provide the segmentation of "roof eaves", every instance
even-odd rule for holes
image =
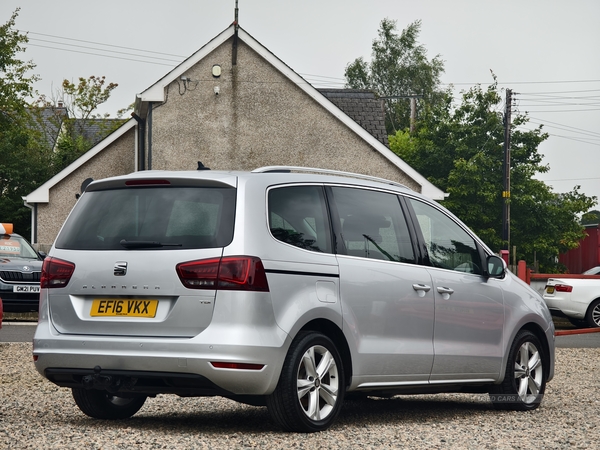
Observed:
[[[435,200],[442,200],[448,196],[431,183],[391,151],[387,147],[334,104],[281,60],[261,44],[242,28],[238,26],[238,37],[291,81],[322,106],[346,125],[403,172],[421,186],[421,193]],[[144,110],[146,102],[163,102],[165,98],[165,86],[174,81],[210,53],[234,35],[235,29],[234,23],[208,43],[176,67],[157,82],[137,96],[135,109],[138,114]]]
[[[206,56],[225,42],[234,35],[234,24],[226,29],[173,69],[151,86],[137,96],[135,108],[138,114],[141,110],[141,103],[148,102],[165,102],[165,87],[182,76],[187,71]]]
[[[28,204],[45,203],[49,203],[49,190],[84,164],[90,160],[136,125],[135,119],[130,119],[120,127],[60,172],[32,192],[21,198]]]
[[[376,138],[346,114],[309,83],[241,28],[240,27],[238,36],[255,51],[294,83],[301,89],[327,110],[341,121],[399,169],[421,186],[421,193],[426,196],[434,200],[443,200],[448,196],[445,193],[430,182],[390,150]]]

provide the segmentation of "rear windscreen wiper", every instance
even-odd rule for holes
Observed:
[[[127,249],[134,249],[151,248],[174,247],[181,247],[182,244],[173,243],[175,244],[167,243],[163,243],[155,241],[128,241],[124,239],[120,241],[120,245]]]

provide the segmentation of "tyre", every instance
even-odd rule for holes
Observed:
[[[532,332],[523,329],[516,336],[511,347],[507,363],[505,375],[502,384],[495,386],[490,395],[491,400],[497,409],[524,411],[536,409],[540,404],[545,390],[546,380],[545,366],[546,360],[540,341]]]
[[[73,388],[72,391],[73,397],[77,405],[84,414],[97,419],[107,419],[112,420],[129,418],[139,411],[145,402],[146,396],[128,398],[115,396],[106,391],[92,389],[92,390]]]
[[[595,299],[590,305],[586,313],[585,320],[587,326],[593,328],[600,327],[600,299]]]
[[[298,335],[292,343],[285,360],[277,387],[273,393],[267,399],[267,405],[272,417],[285,431],[315,432],[327,429],[333,422],[339,413],[343,401],[345,390],[345,383],[342,360],[334,343],[325,335],[315,332],[305,332]]]

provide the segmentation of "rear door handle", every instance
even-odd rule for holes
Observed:
[[[454,290],[450,288],[446,287],[439,286],[438,288],[437,286],[437,290],[441,295],[442,299],[447,300],[450,298],[450,294],[451,296],[454,292]]]
[[[423,284],[413,284],[412,286],[415,291],[421,291],[428,292],[431,288],[430,286]]]
[[[437,287],[437,291],[442,294],[450,294],[454,293],[454,290],[450,288],[444,287]]]
[[[423,284],[414,284],[412,285],[413,289],[417,292],[418,297],[423,298],[425,297],[427,292],[431,290],[431,287],[427,285]]]

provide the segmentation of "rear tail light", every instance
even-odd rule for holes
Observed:
[[[176,270],[183,285],[191,289],[243,290],[248,291],[261,291],[268,292],[269,288],[264,267],[261,260],[257,257],[245,256],[234,256],[193,261],[177,264]]]
[[[76,266],[70,262],[51,257],[46,257],[43,263],[40,284],[40,288],[60,288],[64,287],[68,284]]]
[[[571,291],[572,293],[573,287],[569,285],[560,284],[556,284],[554,287],[557,292],[565,292],[570,293]]]

